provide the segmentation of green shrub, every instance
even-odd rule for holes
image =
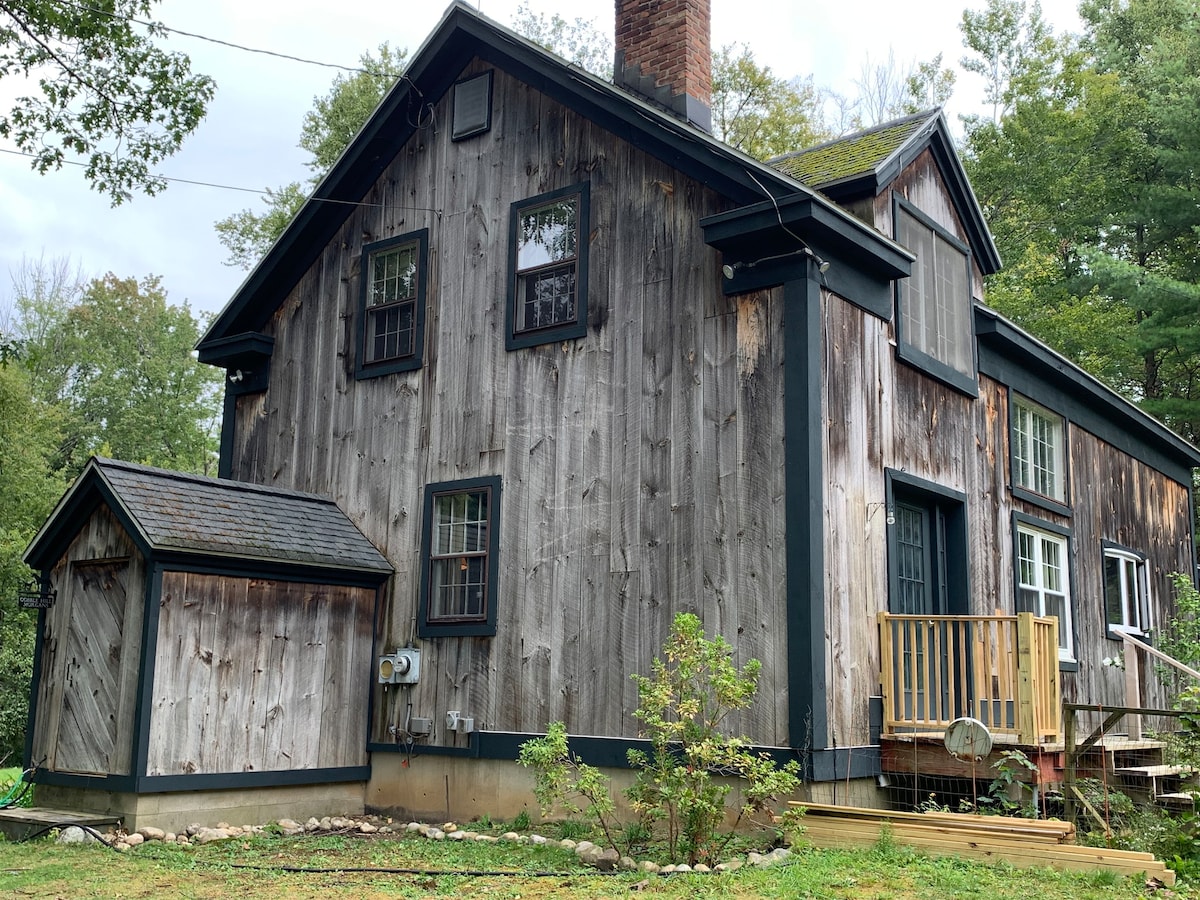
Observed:
[[[719,857],[741,824],[766,811],[782,795],[794,792],[801,782],[799,764],[793,760],[780,767],[769,754],[754,752],[747,738],[725,734],[726,721],[732,713],[749,707],[756,693],[761,664],[752,658],[740,671],[733,661],[733,648],[722,638],[706,639],[699,617],[682,613],[676,617],[660,658],[653,661],[651,676],[632,675],[638,686],[639,704],[634,714],[650,739],[651,751],[629,750],[628,761],[637,774],[626,794],[637,820],[622,833],[618,827],[607,778],[571,753],[563,723],[551,723],[546,736],[522,744],[519,762],[535,770],[535,793],[546,815],[555,805],[596,822],[613,848],[627,850],[661,826],[671,861],[712,862]],[[736,809],[728,810],[728,797],[735,781],[740,786],[742,802]],[[732,827],[722,830],[728,811],[733,817]]]

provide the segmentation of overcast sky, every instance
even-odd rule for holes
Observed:
[[[188,301],[195,312],[216,313],[231,296],[247,273],[222,264],[226,256],[212,223],[244,208],[261,209],[258,195],[229,189],[175,183],[157,197],[139,196],[116,210],[88,187],[79,169],[69,166],[43,177],[29,172],[27,159],[0,152],[0,307],[11,298],[11,276],[26,259],[66,257],[89,278],[111,271],[121,277],[159,275],[172,302]],[[713,46],[747,42],[758,60],[783,77],[814,75],[817,85],[851,95],[865,61],[884,62],[890,50],[902,66],[943,53],[945,64],[955,64],[963,52],[958,24],[964,7],[982,8],[984,0],[927,0],[919,5],[883,0],[844,0],[834,3],[786,0],[712,0]],[[179,154],[160,166],[162,175],[255,190],[306,178],[305,154],[296,147],[301,121],[316,96],[326,94],[337,70],[275,58],[174,35],[167,44],[191,56],[194,68],[215,78],[218,88],[206,119]],[[361,53],[386,40],[415,52],[447,9],[439,0],[336,0],[163,0],[157,11],[158,20],[173,28],[251,47],[344,65],[355,65]],[[528,0],[534,11],[588,19],[610,34],[613,27],[613,0]],[[1044,15],[1057,31],[1078,29],[1074,0],[1043,0]],[[511,25],[520,0],[478,0],[472,4],[500,24]],[[979,83],[960,77],[950,116],[979,104]]]

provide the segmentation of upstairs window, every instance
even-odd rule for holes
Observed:
[[[1124,632],[1139,635],[1147,634],[1151,628],[1151,612],[1146,557],[1114,546],[1104,546],[1104,596],[1107,625],[1110,634]]]
[[[363,251],[358,332],[359,360],[355,375],[360,378],[420,368],[423,337],[428,230],[416,232],[365,245]]]
[[[423,636],[470,635],[494,635],[496,628],[496,592],[500,480],[492,477],[429,485],[426,490],[422,561],[424,575],[421,594],[418,633]]]
[[[1069,545],[1067,536],[1018,523],[1016,527],[1017,589],[1016,608],[1018,612],[1031,612],[1040,617],[1056,616],[1059,621],[1059,661],[1074,662],[1071,600],[1068,553]]]
[[[1011,395],[1011,456],[1012,480],[1015,487],[1062,504],[1066,503],[1065,452],[1065,429],[1062,417],[1016,395]]]
[[[511,274],[509,294],[507,348],[513,349],[581,337],[586,333],[587,234],[588,230],[588,191],[586,183],[513,204],[511,214]]]
[[[899,356],[946,383],[973,396],[977,394],[973,336],[969,254],[967,247],[906,201],[896,198],[896,240],[916,255],[911,277],[897,281],[897,338]]]

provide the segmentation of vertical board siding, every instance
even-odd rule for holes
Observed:
[[[207,774],[340,767],[364,764],[369,669],[362,662],[369,657],[374,591],[370,589],[168,571],[163,576],[149,743],[147,775]]]
[[[121,775],[131,774],[132,746],[145,591],[145,562],[128,535],[107,508],[101,507],[91,514],[50,574],[58,598],[54,606],[46,611],[33,738],[33,759],[46,769],[54,771]]]
[[[1174,614],[1173,590],[1168,577],[1173,572],[1191,573],[1190,495],[1186,487],[1137,462],[1080,428],[1071,427],[1069,444],[1071,455],[1070,478],[1074,512],[1075,631],[1077,655],[1088,654],[1071,680],[1074,695],[1089,703],[1125,705],[1124,671],[1101,665],[1102,658],[1123,651],[1121,642],[1107,638],[1104,599],[1103,542],[1108,541],[1147,555],[1154,630],[1160,630]],[[1141,701],[1149,707],[1161,707],[1171,701],[1156,675],[1156,663],[1146,667],[1143,659]]]
[[[444,712],[456,708],[488,730],[539,731],[559,719],[574,733],[629,735],[636,733],[634,672],[647,673],[676,611],[696,611],[737,649],[740,661],[757,656],[767,673],[757,706],[737,723],[761,744],[787,742],[783,557],[782,304],[775,293],[748,298],[740,313],[722,296],[718,256],[705,248],[697,220],[729,206],[718,195],[506,74],[495,73],[492,131],[457,144],[433,126],[414,136],[363,201],[385,205],[357,209],[270,322],[275,345],[270,386],[264,398],[239,400],[233,476],[331,494],[398,570],[378,621],[380,651],[408,644],[419,593],[422,498],[426,484],[485,475],[502,476],[497,634],[490,638],[423,639],[422,679],[413,688],[376,688],[371,739],[389,742],[388,726],[410,714],[434,720],[432,743],[464,747],[464,737],[444,731]],[[588,332],[583,339],[508,352],[504,346],[510,203],[586,180],[590,185]],[[357,381],[352,376],[362,243],[423,227],[431,229],[424,357],[422,370]],[[449,97],[433,109],[429,122],[449,121]],[[369,674],[375,662],[364,653],[355,663]],[[463,75],[487,68],[477,61]]]
[[[1105,637],[1102,542],[1107,540],[1150,555],[1152,590],[1157,626],[1170,615],[1169,572],[1189,570],[1191,555],[1187,488],[1068,422],[1072,516],[1064,516],[1012,497],[1009,476],[1008,389],[984,376],[975,401],[944,387],[895,359],[889,324],[832,295],[826,295],[825,348],[826,560],[829,704],[833,739],[840,744],[867,743],[866,699],[880,691],[876,612],[888,610],[885,469],[900,470],[967,496],[969,614],[1014,613],[1013,512],[1019,512],[1070,530],[1072,604],[1079,672],[1063,674],[1063,699],[1110,705],[1124,704],[1122,672],[1099,664],[1120,649],[1120,644]],[[1143,700],[1151,705],[1164,700],[1161,688],[1151,676]]]

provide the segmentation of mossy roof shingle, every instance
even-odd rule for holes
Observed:
[[[768,161],[772,167],[816,189],[867,175],[878,171],[932,121],[937,119],[939,112],[935,110],[920,113],[886,123],[810,148],[787,154]]]

